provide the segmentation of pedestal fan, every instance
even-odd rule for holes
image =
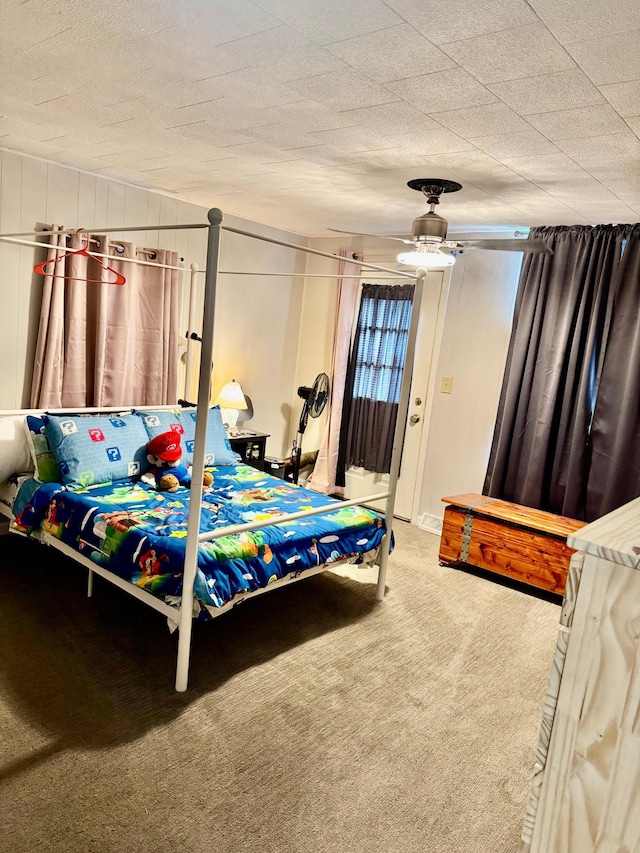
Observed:
[[[326,373],[319,373],[314,382],[312,387],[302,386],[298,388],[297,393],[304,401],[300,417],[297,434],[293,442],[291,454],[291,480],[297,484],[300,468],[302,438],[305,431],[309,417],[316,418],[322,413],[327,403],[329,394],[329,379]]]

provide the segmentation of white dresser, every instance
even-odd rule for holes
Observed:
[[[640,847],[640,497],[569,536],[567,543],[578,551],[572,558],[548,692],[545,700],[533,778],[522,837],[521,853],[636,853]]]

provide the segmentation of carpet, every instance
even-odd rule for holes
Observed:
[[[161,616],[97,577],[92,600],[85,599],[86,571],[51,550],[14,536],[0,538],[0,849],[12,853],[171,853],[378,853],[509,853],[517,851],[559,614],[557,604],[438,563],[438,538],[401,521],[396,526],[397,547],[390,560],[386,600],[375,603],[375,572],[357,567],[326,573],[249,601],[211,623],[195,625],[189,692],[179,695],[173,691],[176,642]]]

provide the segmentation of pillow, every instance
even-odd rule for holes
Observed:
[[[195,439],[195,422],[197,409],[153,410],[149,411],[133,410],[142,420],[149,439],[169,430],[174,430],[181,434],[183,453],[183,461],[187,464],[192,464]],[[209,466],[214,465],[231,465],[241,461],[241,457],[232,450],[223,424],[219,406],[209,408],[205,454],[205,464]]]
[[[48,440],[45,433],[45,422],[42,416],[27,415],[24,420],[28,443],[32,458],[35,480],[42,483],[60,481],[60,476],[54,454],[49,446]]]
[[[9,416],[0,418],[0,482],[5,482],[11,475],[33,470],[33,462],[24,428],[24,416]]]
[[[85,487],[138,476],[149,468],[146,451],[147,433],[139,418],[132,414],[105,416],[84,416],[74,415],[64,416],[44,415],[45,433],[58,465],[61,482],[73,488]]]

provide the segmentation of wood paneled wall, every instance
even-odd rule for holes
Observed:
[[[214,393],[228,380],[236,377],[253,399],[255,414],[253,427],[272,434],[266,452],[278,454],[286,449],[289,433],[289,417],[293,395],[302,297],[302,280],[289,277],[287,273],[304,270],[305,257],[299,252],[232,234],[224,234],[220,269],[268,271],[283,273],[275,277],[220,276],[216,319]],[[206,221],[206,209],[172,197],[5,150],[0,150],[0,232],[28,231],[53,223],[71,227],[171,224]],[[27,406],[40,303],[41,279],[33,274],[33,266],[41,257],[38,249],[0,243],[0,409]],[[195,262],[204,269],[206,253],[206,231],[193,230],[149,232],[135,235],[123,231],[113,236],[151,247],[175,250],[184,258],[186,267]],[[305,238],[232,217],[224,217],[228,224],[303,245]],[[183,324],[186,332],[188,295],[186,286],[183,303]],[[224,209],[224,198],[211,201]]]

